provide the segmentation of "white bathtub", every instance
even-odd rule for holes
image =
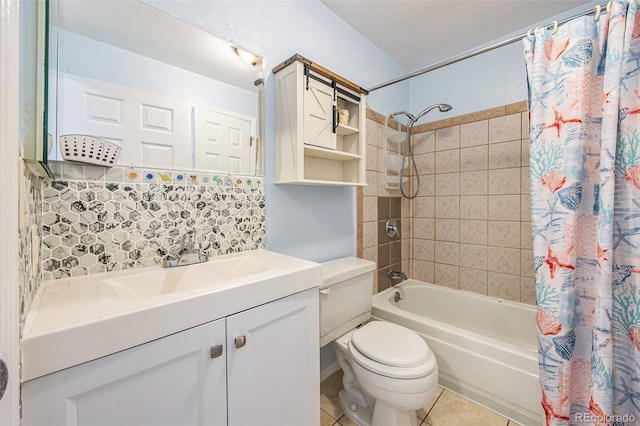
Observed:
[[[440,385],[462,395],[523,425],[540,425],[542,420],[541,397],[538,375],[538,363],[534,307],[429,284],[415,280],[408,280],[373,297],[373,317],[402,325],[413,330],[423,337],[435,354],[438,362]],[[395,304],[393,295],[398,291],[402,300]]]

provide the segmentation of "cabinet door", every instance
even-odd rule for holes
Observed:
[[[309,78],[308,83],[308,89],[304,87],[303,102],[304,117],[303,130],[303,142],[307,144],[332,149],[336,149],[336,136],[334,132],[333,125],[334,116],[333,109],[334,88]]]
[[[249,310],[227,318],[227,341],[228,353],[227,366],[228,388],[228,415],[229,425],[319,425],[319,331],[318,290],[314,288]]]
[[[222,319],[96,360],[27,382],[22,386],[22,405],[23,425],[191,425],[226,425],[226,371],[225,354],[212,359],[217,352],[211,348],[225,343],[225,323]]]

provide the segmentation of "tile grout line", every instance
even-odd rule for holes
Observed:
[[[422,418],[420,423],[421,425],[425,423],[427,418],[431,412],[435,407],[442,396],[445,393],[446,389],[444,388],[442,388],[442,390],[436,399],[436,400],[424,417],[425,418]]]

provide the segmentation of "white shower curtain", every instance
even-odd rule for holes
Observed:
[[[531,201],[537,300],[537,316],[540,376],[545,425],[589,424],[598,425],[640,425],[640,233],[640,17],[636,1],[618,1],[612,3],[611,13],[599,17],[583,16],[561,26],[555,31],[542,28],[523,40],[529,84]]]

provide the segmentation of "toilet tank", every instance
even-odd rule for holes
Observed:
[[[322,263],[323,282],[320,288],[320,347],[324,346],[341,335],[354,328],[370,318],[372,305],[374,274],[376,266],[374,262],[353,257],[346,257]]]

